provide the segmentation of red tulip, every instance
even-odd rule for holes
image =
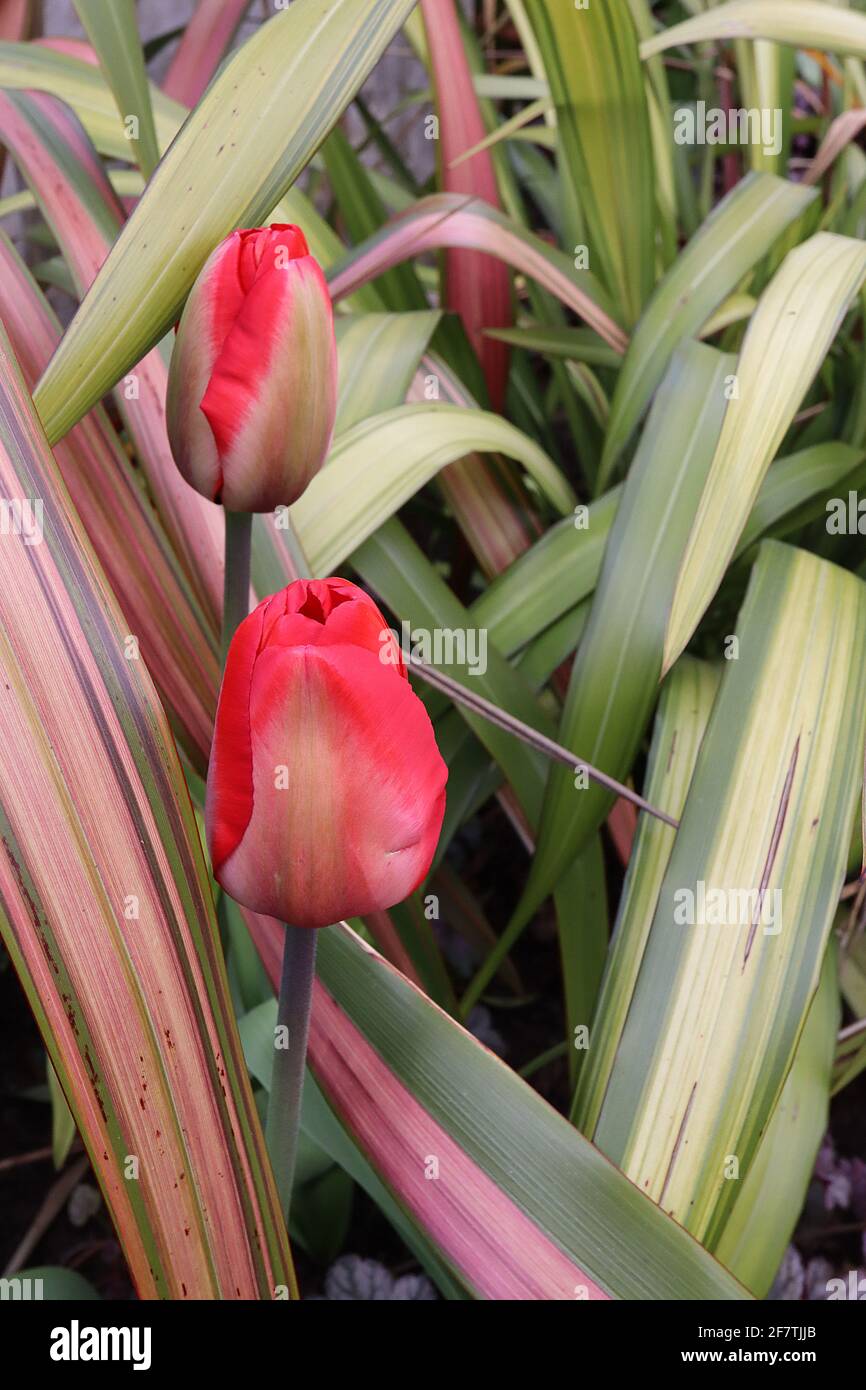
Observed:
[[[429,869],[443,822],[447,774],[426,710],[410,686],[397,644],[373,600],[348,580],[298,580],[262,603],[242,622],[231,642],[219,702],[207,784],[206,827],[214,874],[226,891],[243,905],[297,926],[316,927],[397,904],[416,888]]]
[[[167,399],[167,425],[174,458],[185,479],[199,492],[235,511],[261,512],[292,503],[299,497],[326,458],[336,413],[336,352],[331,301],[321,268],[310,254],[303,233],[295,226],[276,224],[268,228],[236,231],[220,244],[205,263],[186,302],[174,346]]]

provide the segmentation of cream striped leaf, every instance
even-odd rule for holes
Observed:
[[[814,992],[845,871],[862,763],[866,709],[862,697],[862,673],[866,650],[866,588],[858,578],[808,553],[767,541],[760,552],[737,628],[739,654],[727,666],[704,739],[652,923],[636,987],[594,1131],[595,1142],[645,1191],[705,1243],[713,1245],[737,1196],[735,1175],[746,1176],[782,1086]],[[753,895],[762,889],[770,896],[759,920]]]
[[[762,481],[866,274],[866,244],[830,233],[819,233],[789,253],[760,299],[746,333],[720,435],[684,553],[668,621],[663,667],[667,671],[686,645],[721,582]]]

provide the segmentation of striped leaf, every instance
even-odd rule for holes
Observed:
[[[814,999],[790,1072],[752,1164],[738,1188],[735,1203],[713,1252],[758,1297],[766,1297],[803,1202],[818,1145],[825,1128],[838,1007],[834,952],[826,953],[819,992]],[[572,1119],[585,1134],[593,1135],[619,1046],[675,838],[675,832],[654,818],[642,814],[625,884],[598,1010],[591,1024],[591,1042],[572,1111]],[[678,818],[681,814],[718,687],[718,670],[686,657],[678,662],[663,690],[655,726],[644,793],[651,802]]]
[[[782,1087],[815,990],[845,870],[866,729],[861,676],[866,649],[866,589],[856,577],[805,552],[768,542],[762,547],[738,625],[739,658],[728,662],[707,729],[652,921],[636,984],[593,1138],[636,1184],[711,1248],[738,1196],[737,1177],[746,1178]],[[761,913],[755,894],[768,893]]]
[[[745,274],[763,257],[781,234],[812,203],[814,195],[803,188],[763,173],[748,175],[723,199],[684,249],[655,290],[635,330],[615,387],[597,487],[604,490],[624,449],[665,372],[670,356],[679,342],[695,334],[724,299],[733,292]]]
[[[676,834],[674,830],[661,821],[642,812],[622,895],[597,1009],[591,1023],[590,1045],[572,1106],[571,1119],[589,1138],[594,1134],[627,1017]],[[677,820],[681,817],[697,759],[718,688],[719,672],[708,664],[684,657],[675,667],[662,691],[649,755],[644,794],[649,802]]]
[[[78,293],[83,296],[100,269],[122,225],[123,215],[91,145],[72,114],[53,98],[42,94],[0,93],[3,136],[35,194],[71,270]],[[114,399],[125,422],[164,527],[177,552],[189,580],[216,632],[222,603],[223,518],[221,510],[190,488],[179,474],[168,443],[165,421],[167,362],[159,350],[154,350],[135,365],[135,372],[118,386]]]
[[[335,435],[339,436],[363,420],[405,400],[419,363],[440,318],[437,311],[422,310],[392,314],[377,313],[338,316],[335,322],[339,359],[338,400]],[[391,393],[385,406],[380,403],[383,381]]]
[[[449,1273],[475,1298],[520,1300],[742,1298],[746,1293],[688,1236],[636,1190],[531,1089],[343,925],[322,932],[309,1055],[310,1070],[340,1125],[354,1140],[412,1223],[422,1228]],[[272,982],[279,976],[280,928],[257,918],[252,927]],[[424,1181],[432,1170],[439,1179]]]
[[[653,285],[655,268],[655,206],[652,141],[636,32],[626,0],[579,7],[556,0],[527,0],[526,10],[532,23],[556,110],[560,176],[570,183],[570,198],[585,221],[592,259],[598,263],[600,277],[629,325],[636,321]]]
[[[789,1074],[756,1153],[713,1252],[758,1298],[767,1297],[805,1201],[820,1144],[827,1129],[831,1072],[840,1013],[835,944],[831,938],[824,960],[819,987],[811,1005]]]
[[[602,339],[619,352],[624,352],[627,340],[608,295],[591,272],[574,268],[572,259],[479,200],[452,194],[440,194],[417,200],[410,209],[352,251],[328,273],[333,298],[337,300],[353,292],[388,269],[426,251],[444,248],[463,248],[481,250],[498,257],[533,279],[586,321]]]
[[[352,6],[334,5],[328,0],[297,0],[290,9],[278,12],[249,39],[221,71],[168,150],[81,306],[41,384],[36,401],[50,438],[59,438],[174,324],[193,280],[213,247],[236,226],[254,225],[271,212],[334,124],[411,8],[414,0],[357,0]]]
[[[658,394],[610,530],[587,629],[578,649],[557,740],[620,781],[630,768],[655,702],[661,668],[665,619],[681,559],[721,425],[724,408],[724,381],[732,366],[732,360],[703,345],[691,343],[677,355]],[[538,907],[590,835],[601,825],[612,804],[612,795],[596,784],[575,787],[574,771],[558,765],[550,769],[538,841],[527,887],[497,950],[504,950]]]
[[[129,624],[130,635],[156,684],[177,736],[194,765],[205,770],[218,681],[216,643],[200,608],[104,411],[97,407],[54,448],[55,460],[83,524]],[[59,323],[11,245],[0,233],[0,314],[28,387],[32,390],[60,337]]]
[[[27,545],[24,535],[6,535],[0,609],[3,742],[16,752],[0,768],[3,853],[0,857],[0,927],[99,1181],[141,1298],[272,1298],[278,1286],[295,1287],[283,1224],[234,1024],[198,832],[168,727],[146,669],[125,644],[127,628],[69,503],[19,371],[5,341],[0,339],[0,496],[7,508],[28,499],[42,502],[42,542]]]
[[[111,91],[99,67],[82,56],[76,40],[51,39],[35,44],[0,43],[0,88],[47,92],[61,100],[74,112],[99,152],[126,162],[130,157],[130,146]],[[184,108],[152,87],[150,93],[159,150],[164,150],[174,137],[186,113]]]
[[[720,583],[764,477],[866,274],[866,247],[856,240],[821,232],[790,252],[763,294],[750,322],[736,368],[736,388],[731,390],[721,434],[694,519],[671,606],[665,643],[664,670],[668,669],[689,640]],[[784,361],[785,372],[768,369],[768,365]]]
[[[620,355],[602,341],[596,334],[589,330],[556,325],[534,324],[522,324],[516,328],[490,331],[490,335],[527,350],[540,352],[553,358],[560,358],[618,369],[623,364]]]
[[[795,55],[791,48],[762,40],[751,42],[739,40],[736,46],[737,68],[740,80],[742,106],[751,109],[780,111],[782,124],[778,152],[758,141],[749,143],[744,153],[750,161],[752,168],[784,177],[787,171],[791,138],[791,115],[793,104],[795,69]]]
[[[447,193],[476,197],[492,207],[499,207],[499,196],[493,160],[485,149],[458,164],[458,158],[485,138],[486,131],[463,41],[455,0],[421,0],[440,126],[437,150],[440,160],[440,184]],[[469,338],[483,366],[492,408],[502,411],[508,372],[508,350],[502,343],[483,336],[486,329],[505,327],[512,321],[510,277],[506,265],[495,257],[467,249],[453,248],[445,253],[445,305],[461,316]]]
[[[198,0],[195,10],[180,39],[162,83],[162,89],[171,99],[190,107],[196,105],[217,68],[221,59],[249,5],[249,0]]]
[[[363,420],[337,439],[326,464],[290,511],[310,563],[317,573],[328,574],[442,467],[474,450],[501,451],[524,463],[534,481],[560,513],[570,511],[575,499],[568,484],[545,453],[527,436],[493,413],[469,410],[442,404],[408,405]],[[340,507],[340,501],[351,488],[354,500],[350,514]]]
[[[149,84],[137,24],[134,0],[113,0],[109,6],[101,0],[74,0],[76,12],[95,51],[115,99],[119,115],[138,164],[147,179],[160,159],[150,100]]]
[[[683,22],[665,29],[641,45],[641,56],[646,59],[671,47],[720,39],[766,39],[805,48],[824,49],[836,54],[866,58],[866,16],[852,9],[839,7],[816,0],[729,0]]]
[[[541,532],[537,494],[530,494],[521,475],[509,459],[499,454],[483,454],[476,451],[453,463],[437,476],[437,485],[485,575],[494,577],[506,569],[518,556],[526,551]],[[406,399],[419,402],[438,390],[443,400],[466,409],[475,409],[477,403],[456,372],[435,353],[425,354]]]

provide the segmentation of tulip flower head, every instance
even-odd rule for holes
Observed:
[[[332,307],[324,276],[299,227],[277,223],[267,228],[235,231],[214,250],[202,269],[187,300],[174,344],[167,400],[167,426],[174,458],[184,478],[200,493],[234,511],[265,512],[296,501],[326,458],[335,419],[337,369]]]
[[[260,604],[238,627],[230,646],[219,702],[207,784],[206,827],[214,874],[226,891],[243,905],[297,926],[316,927],[394,905],[415,890],[429,869],[443,822],[447,773],[425,708],[410,686],[395,639],[382,639],[388,626],[372,599],[349,581],[333,578],[296,582]]]

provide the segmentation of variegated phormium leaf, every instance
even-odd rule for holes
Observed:
[[[660,892],[652,916],[635,987],[594,1128],[594,1140],[652,1198],[710,1247],[718,1239],[739,1190],[734,1177],[746,1175],[785,1079],[817,982],[843,879],[862,768],[866,712],[862,696],[862,673],[866,650],[866,586],[856,577],[806,552],[765,541],[738,621],[736,658],[728,661],[708,725]]]
[[[295,1288],[283,1223],[237,1035],[197,828],[167,723],[150,678],[69,501],[5,336],[0,341],[0,503],[15,525],[4,527],[0,622],[2,762],[0,769],[0,926],[103,1192],[141,1298],[270,1299]]]

